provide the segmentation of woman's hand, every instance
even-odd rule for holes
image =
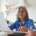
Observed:
[[[27,32],[29,30],[23,26],[22,26],[17,29],[22,32]]]

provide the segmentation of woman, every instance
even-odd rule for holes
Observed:
[[[32,19],[29,19],[27,9],[26,8],[21,6],[22,7],[19,7],[17,18],[17,20],[11,25],[9,27],[11,30],[16,29],[16,31],[23,31],[21,32],[25,31],[25,32],[31,29],[31,30],[35,28],[34,25],[34,23]]]

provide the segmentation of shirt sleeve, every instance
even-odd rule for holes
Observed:
[[[8,27],[12,30],[16,28],[16,22],[12,24]]]
[[[33,20],[31,20],[30,23],[30,29],[34,30],[35,28]]]

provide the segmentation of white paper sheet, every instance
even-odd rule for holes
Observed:
[[[0,36],[4,36],[3,35],[8,33],[3,32],[0,32]]]

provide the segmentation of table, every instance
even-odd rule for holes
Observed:
[[[8,33],[3,35],[4,36],[9,36],[7,34],[11,34],[15,32],[16,31],[9,31],[11,32],[6,32]],[[28,32],[25,32],[26,35],[24,36],[28,36],[27,35]]]
[[[3,35],[4,36],[9,36],[7,34],[10,34],[16,32],[14,31],[9,31],[11,32],[6,32],[8,33]],[[28,36],[28,32],[24,34],[27,34],[24,36]],[[35,33],[36,34],[36,30]],[[36,35],[35,35],[35,36],[36,36]]]

